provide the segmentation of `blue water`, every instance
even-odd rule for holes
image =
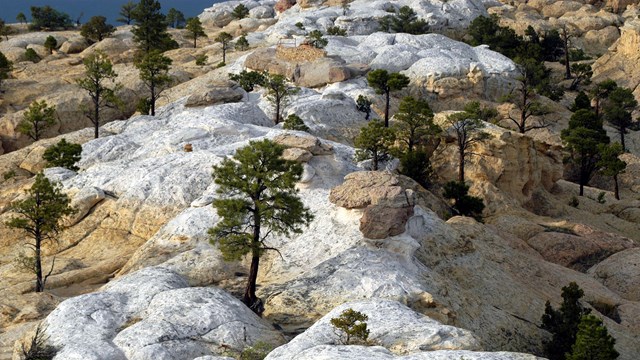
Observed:
[[[130,0],[0,0],[0,18],[5,20],[8,23],[13,23],[18,13],[23,12],[29,20],[30,18],[30,7],[48,5],[62,12],[68,13],[74,22],[82,13],[81,22],[85,23],[90,17],[98,15],[105,16],[110,24],[121,25],[115,21],[122,5]],[[162,6],[162,10],[165,14],[172,7],[184,13],[187,18],[199,15],[204,9],[224,0],[159,0]]]

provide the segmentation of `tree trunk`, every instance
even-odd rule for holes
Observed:
[[[151,88],[150,107],[150,114],[151,116],[155,116],[155,104],[156,100],[155,96],[155,87],[152,83],[150,90]]]
[[[223,42],[223,47],[222,49],[223,53],[223,57],[222,62],[226,64],[226,47],[224,43]]]
[[[620,135],[620,139],[623,152],[627,151],[626,150],[625,143],[625,138],[624,133],[625,135],[626,128],[621,128],[619,132]]]
[[[462,183],[464,183],[464,166],[465,158],[464,151],[460,151],[459,154],[459,172],[458,181]]]
[[[275,113],[276,111],[275,117],[275,121],[274,121],[276,125],[279,124],[280,120],[280,111],[281,99],[279,93],[275,98],[275,108],[276,106]]]
[[[378,156],[377,152],[374,152],[372,158],[373,163],[372,168],[373,171],[377,171],[379,166],[378,160]]]
[[[259,266],[260,256],[260,214],[258,209],[253,214],[255,221],[252,244],[252,259],[249,274],[245,291],[242,302],[258,315],[261,316],[263,309],[255,293],[256,291],[256,285]]]
[[[99,107],[100,109],[99,102],[99,95],[97,95],[95,100],[94,103],[94,136],[96,140],[99,136]]]
[[[35,243],[35,264],[36,282],[35,291],[36,293],[44,291],[44,287],[42,271],[41,254],[41,242],[42,242],[40,234],[36,232]]]
[[[197,36],[194,36],[194,48],[197,48]]]
[[[563,30],[563,41],[565,57],[565,79],[569,79],[571,78],[571,74],[569,58],[569,52],[568,43],[569,41],[566,29],[565,27]]]
[[[619,189],[618,178],[617,174],[613,176],[614,182],[614,195],[616,200],[620,200],[619,193]]]
[[[390,91],[387,91],[386,94],[385,116],[385,127],[389,128],[389,117],[390,95]]]

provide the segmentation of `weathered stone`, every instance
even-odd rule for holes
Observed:
[[[306,136],[294,134],[283,134],[275,137],[274,140],[277,143],[289,148],[297,148],[305,150],[309,152],[314,155],[326,155],[331,154],[333,150],[331,145],[321,142],[318,138],[311,136]]]
[[[287,148],[284,152],[282,158],[286,160],[289,160],[297,162],[307,162],[311,159],[313,155],[308,151],[304,149],[298,148]]]
[[[405,207],[390,207],[378,205],[369,206],[364,210],[362,218],[360,220],[360,230],[366,238],[373,239],[384,239],[391,236],[402,234],[405,230],[405,225],[407,221],[413,214],[413,205],[408,205]]]
[[[225,84],[213,85],[204,93],[195,93],[188,97],[185,104],[186,107],[209,106],[219,104],[238,102],[244,98],[245,92],[237,84],[230,82]]]
[[[614,291],[627,300],[636,301],[640,301],[640,248],[634,248],[621,251],[607,258],[590,269],[589,273],[599,280],[606,286]]]

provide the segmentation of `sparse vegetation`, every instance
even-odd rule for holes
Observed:
[[[25,58],[26,60],[34,63],[38,63],[41,59],[40,57],[33,48],[27,48],[25,51]]]
[[[327,28],[327,34],[333,36],[345,36],[347,35],[347,31],[337,26],[331,26]]]
[[[345,345],[349,345],[355,342],[366,344],[370,333],[370,331],[367,326],[368,315],[350,308],[342,312],[339,317],[330,319],[330,323],[334,326],[338,333],[341,342]]]
[[[201,22],[198,17],[188,18],[186,25],[187,34],[187,38],[193,39],[193,47],[197,49],[197,39],[200,37],[207,37]]]
[[[424,34],[429,31],[429,24],[423,19],[419,19],[415,11],[410,6],[403,6],[393,15],[388,15],[378,21],[380,26],[380,30],[385,32],[406,33],[415,35]]]
[[[199,66],[204,66],[206,63],[208,59],[208,56],[205,54],[200,54],[195,56],[195,64]]]
[[[161,53],[157,50],[154,50],[138,59],[135,63],[136,68],[139,70],[140,78],[149,92],[149,96],[147,99],[149,106],[149,110],[147,114],[155,116],[155,105],[162,92],[168,88],[173,81],[168,73],[172,60]]]
[[[241,19],[246,18],[249,14],[249,10],[245,5],[241,4],[238,4],[234,9],[232,13],[232,17],[235,19]]]
[[[105,38],[110,36],[115,30],[114,26],[106,23],[106,18],[103,16],[92,16],[90,20],[81,27],[81,35],[91,43],[101,41]]]
[[[291,97],[299,92],[299,88],[288,85],[285,77],[278,74],[270,74],[268,73],[264,75],[264,80],[259,84],[267,89],[267,99],[274,108],[274,123],[276,124],[280,123],[282,116],[282,110],[288,103],[291,99]]]
[[[328,42],[328,41],[325,37],[324,39],[322,32],[318,30],[312,30],[308,35],[306,39],[307,43],[312,46],[316,48],[321,49],[327,46]]]
[[[82,147],[80,144],[70,143],[63,138],[56,144],[48,148],[43,154],[43,158],[47,163],[47,167],[62,167],[73,171],[77,171],[80,169],[75,165],[81,158]]]
[[[58,350],[49,344],[49,340],[45,333],[47,329],[40,322],[36,328],[33,336],[29,342],[28,347],[22,344],[21,349],[22,355],[21,360],[52,360],[56,355]]]
[[[234,46],[237,50],[242,51],[246,51],[249,47],[250,44],[249,43],[244,34],[237,39]]]
[[[23,120],[18,124],[17,131],[36,141],[41,139],[45,131],[56,123],[56,110],[55,106],[48,106],[45,100],[39,102],[35,100],[23,114]]]
[[[290,114],[285,120],[283,124],[283,128],[289,130],[303,131],[308,132],[309,128],[300,117],[294,114]]]
[[[357,149],[355,155],[355,160],[358,161],[372,160],[371,170],[376,171],[379,169],[379,163],[389,158],[395,139],[395,132],[391,129],[384,126],[380,120],[373,120],[360,129],[360,133],[355,139],[354,144]]]
[[[390,92],[400,90],[408,86],[410,81],[408,77],[399,73],[390,73],[382,69],[374,70],[368,73],[367,77],[368,83],[376,92],[378,94],[385,96],[385,107],[384,126],[389,128],[389,118],[390,96]]]
[[[226,32],[221,32],[215,39],[215,41],[221,44],[222,48],[222,63],[226,63],[226,52],[233,47],[232,46],[231,40],[233,39],[232,35]]]

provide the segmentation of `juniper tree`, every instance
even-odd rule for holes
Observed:
[[[614,195],[617,200],[619,200],[619,190],[618,175],[624,172],[627,163],[620,159],[619,157],[624,151],[621,144],[617,143],[614,143],[609,145],[601,144],[599,146],[600,159],[597,165],[600,168],[603,175],[612,177],[614,181]]]
[[[274,121],[276,125],[281,121],[282,117],[281,113],[283,108],[289,102],[291,97],[299,92],[299,88],[290,86],[287,84],[286,79],[283,75],[275,74],[268,74],[268,72],[260,85],[266,88],[267,91],[266,96],[267,100],[271,103],[274,109]]]
[[[135,63],[136,68],[139,70],[140,78],[149,92],[149,96],[147,99],[149,106],[149,115],[155,116],[155,105],[162,92],[170,86],[172,79],[168,73],[172,60],[157,50],[152,50],[151,52],[138,59]]]
[[[198,37],[207,37],[201,22],[198,17],[188,18],[185,29],[187,30],[187,38],[193,39],[193,47],[196,48],[197,46],[197,41]]]
[[[43,292],[48,278],[52,273],[55,263],[55,257],[48,273],[44,276],[42,266],[42,247],[44,243],[56,241],[56,237],[63,228],[62,222],[64,217],[74,214],[75,210],[70,205],[70,200],[67,195],[63,193],[59,184],[52,183],[40,172],[36,177],[33,185],[27,192],[27,197],[23,200],[13,203],[11,209],[18,215],[5,223],[9,227],[23,230],[34,241],[27,244],[33,251],[33,256],[24,258],[22,264],[36,275],[35,292]]]
[[[245,35],[241,35],[236,41],[234,47],[240,51],[244,51],[248,49],[250,44],[249,43]]]
[[[389,127],[389,118],[390,92],[399,90],[409,85],[410,79],[401,73],[389,73],[383,69],[370,71],[367,76],[368,84],[375,90],[377,94],[385,95],[385,112],[384,123],[385,127]]]
[[[92,103],[92,108],[85,110],[85,114],[94,125],[94,137],[99,138],[100,115],[103,108],[118,106],[122,103],[116,96],[116,92],[121,88],[120,84],[115,83],[117,75],[113,69],[112,63],[104,53],[100,51],[96,52],[86,57],[83,62],[85,67],[85,73],[84,77],[76,81],[77,85],[88,93]]]
[[[369,122],[366,126],[362,127],[359,134],[355,139],[354,144],[357,149],[355,153],[355,160],[357,161],[372,160],[372,170],[377,171],[379,167],[379,162],[386,160],[391,152],[395,139],[395,134],[393,129],[385,127],[379,120],[374,120]]]
[[[222,52],[223,56],[222,59],[222,63],[226,63],[226,52],[232,47],[231,40],[233,39],[232,35],[226,32],[221,32],[214,40],[222,45]]]
[[[81,26],[81,34],[83,37],[91,42],[97,42],[101,41],[105,38],[110,36],[115,30],[114,26],[106,23],[106,17],[102,16],[94,16],[89,19],[89,21]]]
[[[465,107],[465,111],[448,116],[447,123],[452,131],[451,135],[454,137],[458,153],[458,182],[464,183],[465,173],[465,163],[470,156],[474,155],[473,150],[477,143],[481,142],[488,138],[488,134],[482,131],[485,126],[481,119],[484,111],[477,102],[470,102]]]
[[[19,123],[17,128],[18,132],[28,136],[33,140],[36,141],[40,140],[45,130],[52,126],[56,123],[56,110],[55,106],[48,107],[47,102],[43,100],[39,102],[37,101],[32,102],[27,110],[23,113],[23,120]]]
[[[130,25],[132,20],[133,20],[133,13],[136,6],[135,2],[131,1],[129,1],[121,6],[121,11],[120,9],[119,15],[122,17],[117,18],[116,21],[129,25]]]
[[[62,167],[73,171],[77,171],[80,169],[75,165],[81,158],[82,147],[80,144],[70,143],[63,138],[56,144],[48,148],[43,154],[43,158],[47,163],[46,167]]]
[[[232,159],[227,158],[213,168],[213,178],[218,187],[216,191],[220,197],[212,203],[221,219],[216,226],[209,230],[211,242],[217,244],[225,260],[239,260],[246,255],[251,256],[251,265],[242,301],[256,313],[262,314],[262,303],[256,295],[256,284],[261,256],[267,251],[278,251],[266,242],[271,234],[287,236],[302,233],[303,226],[307,226],[313,219],[311,212],[301,201],[295,186],[302,176],[302,167],[299,163],[282,159],[284,147],[270,140],[266,139],[261,141],[251,141],[248,146],[238,149]]]
[[[571,348],[571,352],[566,355],[566,360],[613,360],[619,358],[619,353],[614,349],[615,340],[608,332],[606,327],[600,319],[593,315],[583,315],[578,325],[578,329],[575,342]]]
[[[245,5],[241,4],[239,4],[233,9],[232,14],[231,14],[234,19],[242,19],[248,16],[249,14],[249,10]]]
[[[616,129],[620,137],[620,142],[622,146],[622,150],[626,151],[625,140],[625,136],[628,132],[629,127],[633,124],[632,115],[632,111],[637,107],[638,103],[630,89],[621,87],[617,87],[609,93],[607,101],[603,108],[604,118],[610,125]]]

